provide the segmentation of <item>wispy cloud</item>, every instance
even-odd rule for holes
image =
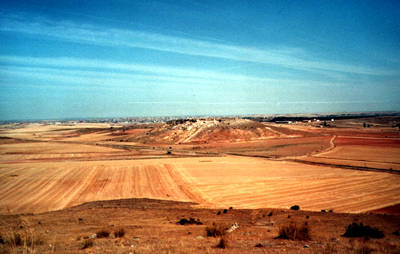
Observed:
[[[234,85],[268,85],[283,86],[287,85],[314,86],[329,86],[338,85],[334,83],[309,80],[274,78],[268,78],[207,70],[202,69],[180,68],[169,66],[131,64],[109,61],[80,58],[53,58],[31,57],[9,56],[0,56],[0,66],[2,66],[0,72],[4,75],[14,75],[45,80],[68,82],[77,83],[85,85],[99,85],[114,84],[127,85],[142,82],[149,84],[163,84],[167,83],[182,84],[207,85],[217,85],[221,84]]]
[[[227,59],[237,61],[276,65],[288,68],[311,71],[321,71],[337,72],[368,75],[392,75],[398,73],[392,70],[378,69],[362,66],[345,64],[319,60],[313,60],[312,56],[306,52],[302,51],[302,54],[298,54],[299,49],[293,48],[286,48],[282,50],[253,48],[203,40],[198,40],[185,37],[172,36],[141,31],[133,30],[126,30],[93,26],[91,25],[81,25],[71,22],[56,22],[41,18],[34,21],[27,21],[23,18],[9,17],[4,17],[0,23],[0,31],[24,33],[43,36],[60,40],[101,46],[141,48],[146,49],[170,52],[186,55]]]

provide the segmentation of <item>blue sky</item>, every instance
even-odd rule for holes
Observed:
[[[25,119],[49,119],[103,117],[190,115],[219,115],[338,112],[400,110],[400,1],[131,1],[125,0],[103,1],[48,1],[44,0],[6,1],[2,0],[0,6],[0,120]]]

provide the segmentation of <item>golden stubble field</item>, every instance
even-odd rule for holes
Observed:
[[[288,208],[293,205],[298,205],[303,209],[317,211],[324,209],[340,212],[364,212],[400,203],[400,175],[387,172],[364,171],[339,168],[334,165],[345,163],[349,165],[356,163],[380,169],[397,169],[399,155],[398,140],[396,136],[390,138],[390,146],[376,142],[371,142],[372,146],[368,146],[369,142],[362,137],[356,143],[345,138],[336,138],[337,143],[330,147],[329,141],[334,140],[330,133],[314,134],[314,128],[300,127],[291,128],[278,126],[265,126],[269,130],[274,130],[274,137],[259,137],[259,133],[269,133],[260,131],[260,125],[256,125],[257,135],[246,134],[252,127],[244,127],[238,132],[254,138],[247,142],[233,143],[231,147],[240,147],[234,153],[242,156],[231,155],[229,144],[225,142],[217,142],[213,144],[205,144],[204,150],[211,149],[218,152],[210,156],[193,152],[198,150],[199,138],[207,136],[203,129],[198,136],[194,136],[196,150],[192,149],[185,144],[178,156],[174,149],[179,150],[179,144],[174,144],[172,153],[167,155],[164,146],[158,146],[154,143],[144,144],[135,141],[135,135],[143,135],[147,130],[138,129],[119,134],[118,130],[108,131],[110,126],[104,125],[53,126],[34,124],[18,126],[3,126],[0,133],[1,138],[0,153],[0,213],[13,213],[42,212],[61,209],[90,201],[129,198],[149,198],[197,202],[200,207],[217,208],[232,206],[238,208]],[[307,146],[307,155],[300,155],[301,159],[315,162],[326,161],[332,165],[313,165],[290,161],[294,157],[284,157],[294,152],[296,154]],[[130,142],[116,142],[115,138],[128,136]],[[269,156],[274,154],[280,158],[274,160],[261,157],[264,153]],[[149,157],[142,159],[147,150],[142,146],[148,146]],[[214,129],[212,135],[219,132]],[[379,150],[385,155],[379,156]],[[138,149],[142,151],[138,157]],[[152,139],[157,140],[156,134]],[[183,152],[190,150],[187,155]],[[300,137],[304,137],[303,144]]]

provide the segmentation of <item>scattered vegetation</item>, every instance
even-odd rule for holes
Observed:
[[[289,225],[281,226],[279,229],[279,236],[276,237],[276,239],[280,239],[297,240],[303,241],[311,239],[309,234],[309,230],[308,225],[303,225],[299,228],[296,223],[291,222]]]
[[[184,218],[180,219],[177,223],[177,224],[184,225],[200,225],[204,224],[200,221],[200,219],[189,218],[189,220],[185,219],[187,218]]]
[[[5,249],[0,248],[0,253],[5,250],[4,254],[5,253],[19,253],[20,250],[22,250],[22,253],[35,253],[37,246],[44,244],[43,236],[40,234],[38,234],[30,228],[21,225],[19,229],[25,229],[21,232],[11,230],[8,233],[0,235],[0,244],[5,245]]]
[[[117,238],[120,238],[124,237],[125,233],[125,230],[122,228],[120,228],[114,232],[114,236]]]
[[[81,248],[81,249],[85,249],[93,247],[94,243],[95,242],[91,239],[86,239],[83,243],[82,247]]]
[[[97,232],[96,233],[96,237],[99,238],[105,238],[109,237],[110,233],[109,231],[102,229],[104,230],[101,230]]]
[[[384,237],[384,233],[378,229],[377,228],[373,228],[367,225],[363,225],[363,223],[357,224],[359,223],[354,222],[348,226],[346,230],[346,232],[341,236],[348,237],[358,237],[375,238],[379,239]]]

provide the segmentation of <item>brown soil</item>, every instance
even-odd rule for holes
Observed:
[[[211,209],[195,208],[189,203],[143,199],[125,199],[121,200],[91,202],[59,211],[39,214],[7,215],[0,216],[0,235],[6,240],[8,235],[16,233],[41,240],[32,247],[36,253],[325,253],[330,250],[330,253],[358,253],[363,249],[371,249],[378,253],[398,253],[400,249],[399,236],[391,234],[399,229],[400,217],[396,215],[354,214],[345,214],[326,212],[295,211],[280,209],[259,209],[249,210],[226,207],[226,213],[221,209]],[[342,236],[346,230],[347,226],[354,222],[361,223],[375,227],[383,231],[386,236],[382,239],[373,239],[367,240],[360,238],[351,239]],[[302,241],[295,241],[280,239],[275,239],[279,234],[279,228],[291,223],[301,225],[308,224],[310,240]],[[231,233],[227,233],[224,237],[227,243],[225,250],[216,247],[221,238],[208,237],[206,233],[206,227],[212,227],[214,223],[222,229],[230,227],[234,222],[240,226]],[[183,218],[192,218],[203,223],[202,225],[180,225],[176,223]],[[125,236],[118,238],[114,237],[113,233],[121,228],[125,230]],[[97,238],[94,234],[101,231],[109,232],[110,236],[103,238]],[[93,246],[83,249],[84,243],[94,235]],[[21,245],[10,250],[22,252],[29,248]],[[6,244],[0,244],[0,251],[6,251],[11,247]]]

